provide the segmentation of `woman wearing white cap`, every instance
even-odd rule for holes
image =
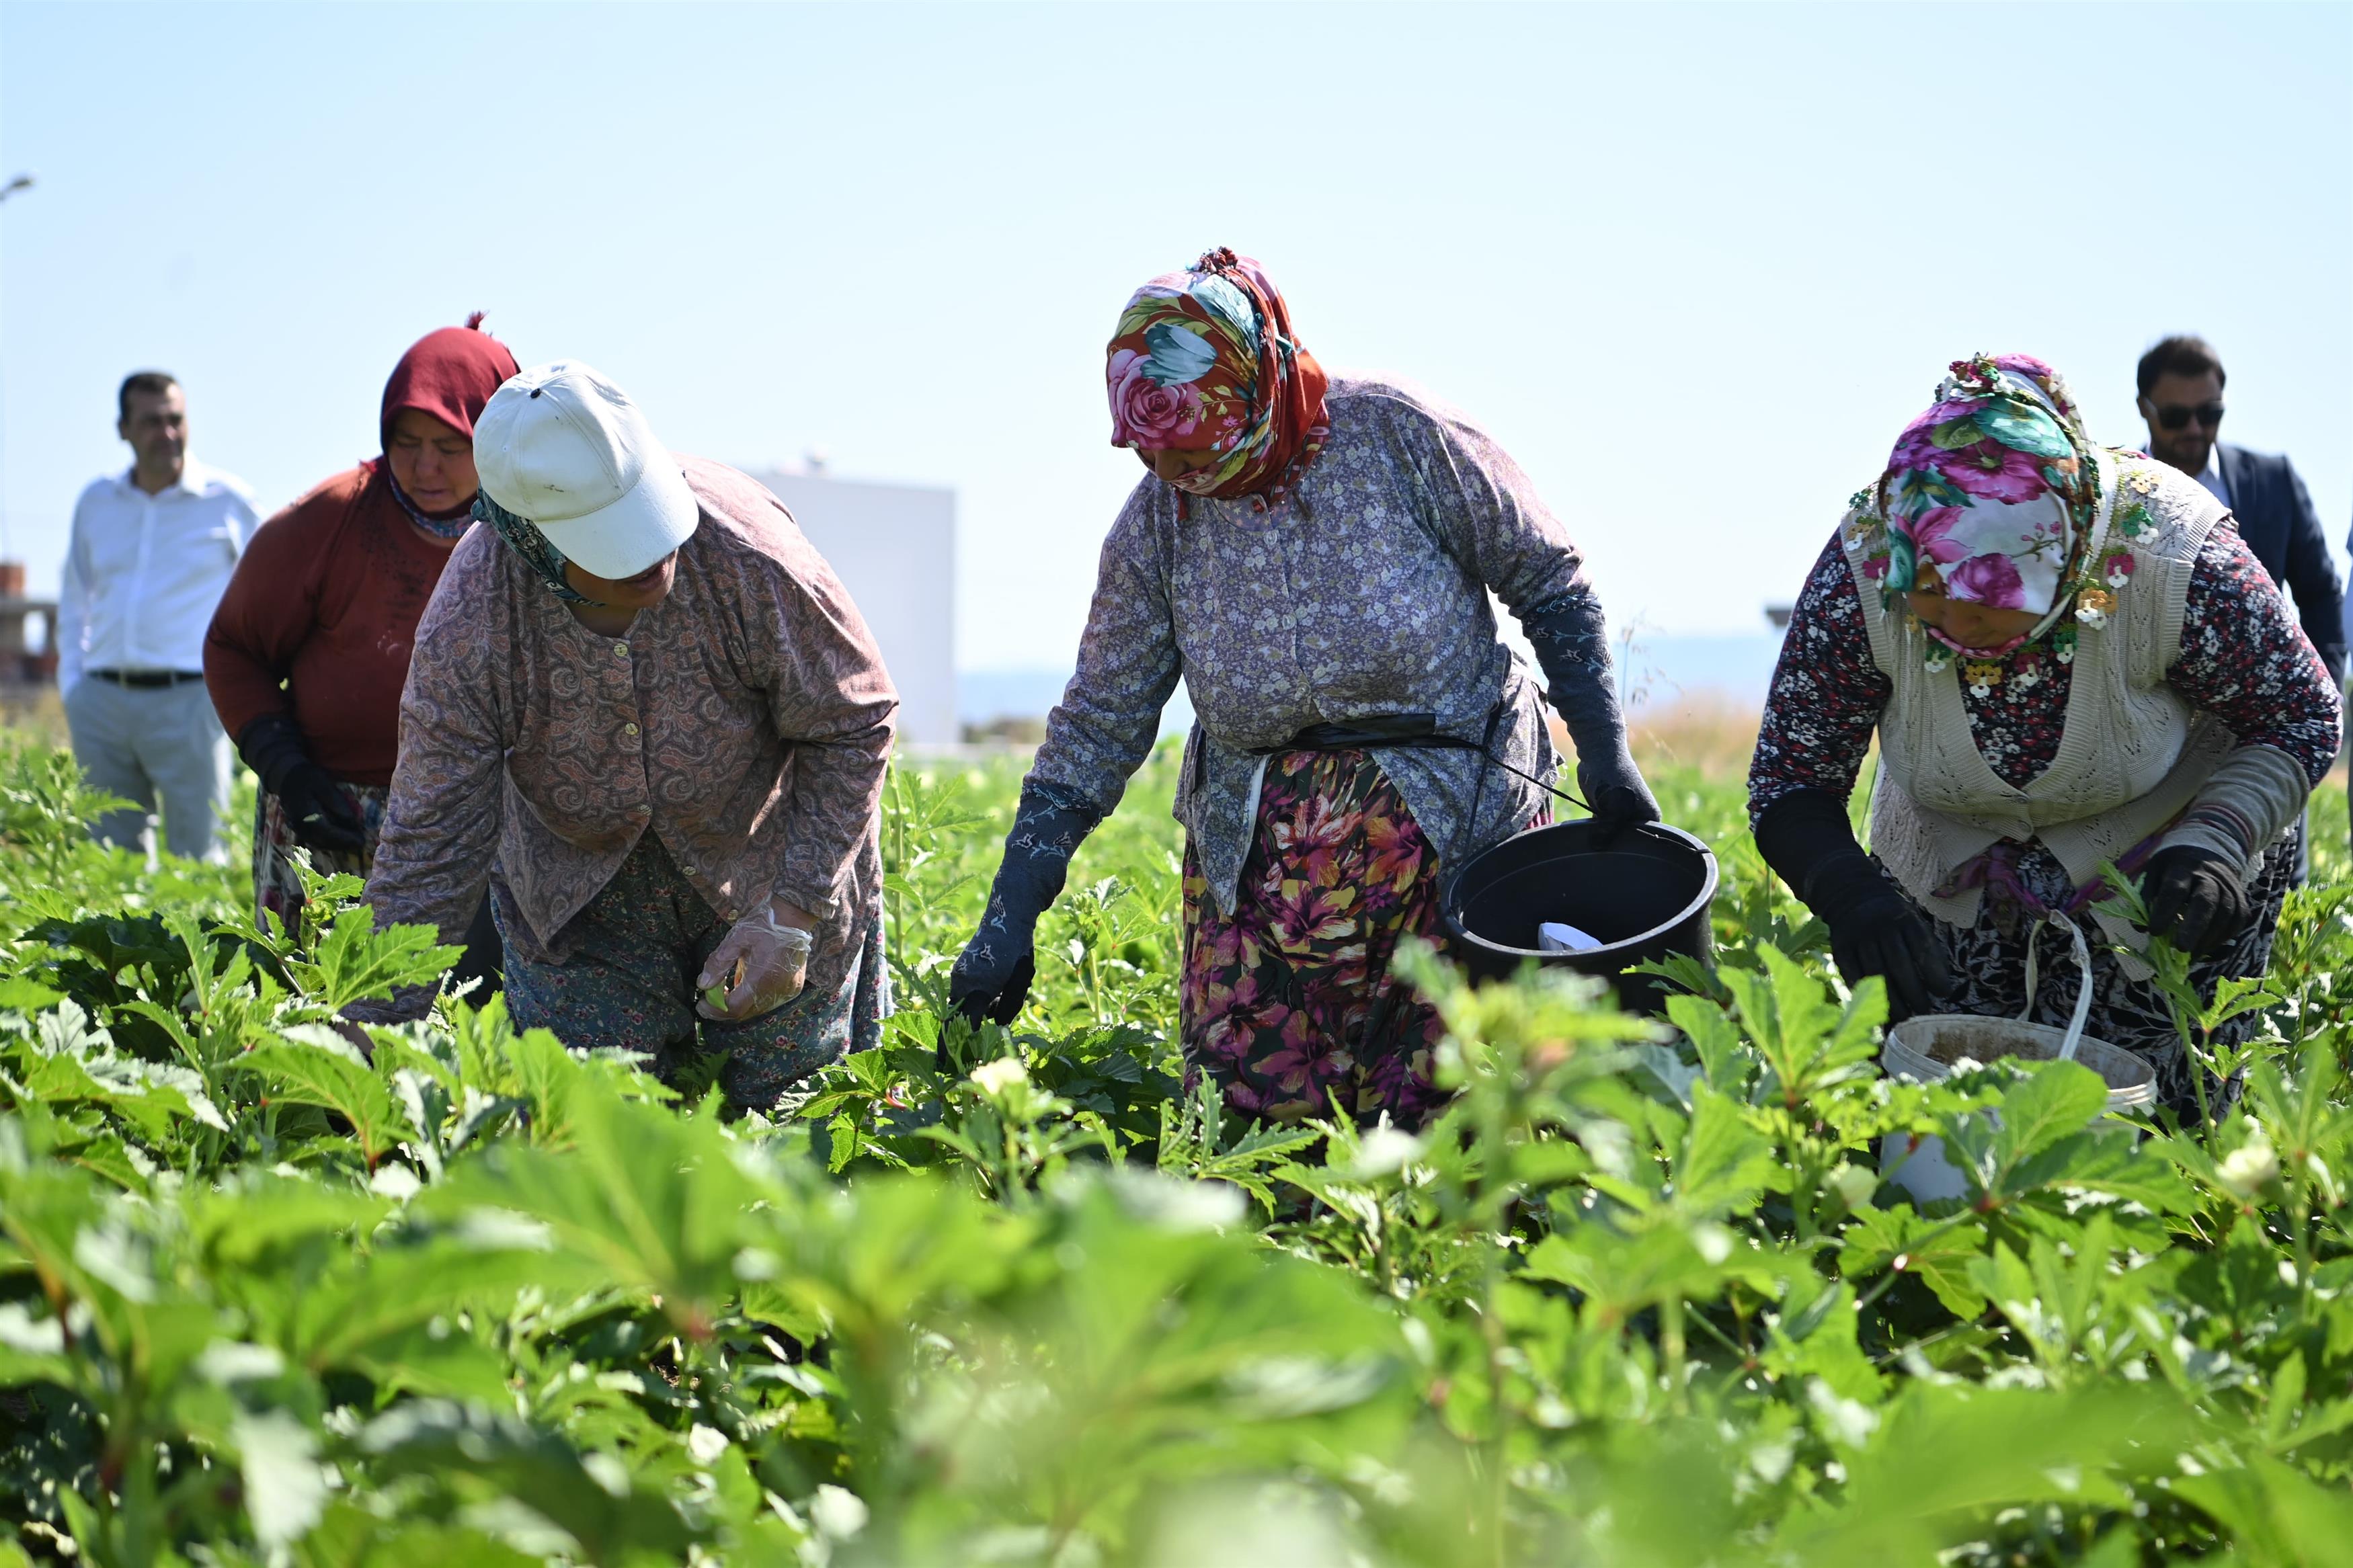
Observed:
[[[667,1075],[700,1048],[727,1053],[720,1083],[733,1103],[763,1109],[793,1081],[845,1051],[874,1046],[889,998],[882,958],[878,807],[898,701],[873,641],[844,588],[773,495],[733,468],[669,454],[626,395],[586,365],[560,363],[523,372],[500,387],[475,429],[483,521],[456,550],[421,623],[402,710],[401,752],[367,895],[380,922],[431,923],[452,940],[487,882],[506,950],[508,1007],[519,1026],[547,1026],[572,1046],[648,1051]],[[352,1011],[364,1022],[421,1016],[430,998]]]

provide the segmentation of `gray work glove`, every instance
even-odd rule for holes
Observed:
[[[950,1005],[969,1022],[1009,1025],[1024,1005],[1034,973],[1035,924],[1064,886],[1071,855],[1102,818],[1102,812],[1073,793],[1032,780],[1025,781],[983,921],[951,972]]]
[[[1589,591],[1580,586],[1543,604],[1521,618],[1546,679],[1548,698],[1566,723],[1576,752],[1577,783],[1597,824],[1596,843],[1605,848],[1632,826],[1660,820],[1662,814],[1628,749],[1624,722],[1614,690],[1606,627],[1600,606]]]

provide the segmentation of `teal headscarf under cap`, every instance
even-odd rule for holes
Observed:
[[[565,574],[565,558],[532,521],[504,510],[491,499],[487,491],[478,491],[471,515],[491,526],[509,547],[531,566],[563,601],[601,608],[601,602],[588,599],[569,585]]]

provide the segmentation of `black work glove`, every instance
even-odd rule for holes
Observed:
[[[952,971],[948,988],[952,1006],[975,1026],[985,1021],[1009,1026],[1024,1004],[1034,974],[1035,924],[1063,887],[1071,856],[1103,814],[1074,793],[1032,780],[1025,781],[983,921]]]
[[[1806,788],[1772,802],[1758,817],[1755,835],[1762,857],[1830,930],[1833,960],[1850,987],[1867,975],[1880,975],[1887,985],[1890,1023],[1934,1010],[1956,988],[1957,979],[1930,922],[1859,847],[1848,820],[1844,801],[1823,791]]]
[[[2186,845],[2158,850],[2144,868],[2140,889],[2148,910],[2150,936],[2164,939],[2192,957],[2207,958],[2225,949],[2245,931],[2251,920],[2249,900],[2235,866],[2222,855],[2206,847]]]
[[[364,823],[330,773],[309,759],[300,731],[289,715],[268,714],[248,725],[236,741],[241,757],[259,778],[265,790],[276,797],[299,842],[311,849],[352,854],[364,847]]]
[[[1614,691],[1606,626],[1599,602],[1582,586],[1539,605],[1521,619],[1548,683],[1548,698],[1564,721],[1576,752],[1577,783],[1597,824],[1595,843],[1605,849],[1632,826],[1660,820],[1662,814],[1628,750],[1623,718]]]

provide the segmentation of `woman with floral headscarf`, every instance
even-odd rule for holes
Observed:
[[[2153,933],[2189,952],[2199,985],[2263,971],[2284,892],[2295,876],[2305,795],[2330,767],[2339,744],[2339,706],[2325,668],[2222,506],[2196,482],[2149,458],[2091,446],[2058,374],[2029,356],[1980,357],[1954,363],[1932,406],[1905,427],[1880,480],[1858,495],[1812,571],[1788,627],[1749,777],[1751,817],[1764,858],[1828,926],[1836,963],[1849,982],[1883,975],[1895,1016],[1930,1011],[2019,1016],[2065,1026],[2077,999],[2071,922],[2087,915],[2112,939],[2094,957],[2088,1033],[2150,1059],[2167,1101],[2186,1110],[2197,1097],[2163,998],[2137,951]],[[1847,800],[1874,730],[1883,750],[1867,857],[1849,826]],[[2151,930],[2137,932],[2109,910],[2106,865],[2139,878]],[[2252,1016],[2216,1031],[2222,1046],[2253,1027]]]
[[[1256,262],[1221,249],[1144,285],[1126,304],[1106,353],[1113,438],[1148,468],[1108,536],[1077,668],[1029,775],[981,928],[955,965],[949,994],[967,1018],[1010,1023],[1027,997],[1036,921],[1061,888],[1071,850],[1112,810],[1155,738],[1161,710],[1182,677],[1198,717],[1186,751],[1174,813],[1187,827],[1180,1020],[1187,1068],[1217,1081],[1236,1110],[1277,1121],[1341,1111],[1416,1125],[1438,1101],[1429,1070],[1438,1020],[1388,968],[1400,937],[1436,937],[1441,869],[1546,816],[1555,758],[1534,680],[1497,637],[1489,590],[1520,619],[1577,750],[1579,783],[1607,833],[1659,816],[1626,748],[1600,612],[1576,547],[1517,466],[1471,421],[1403,382],[1379,376],[1332,380],[1295,337],[1282,298]]]

